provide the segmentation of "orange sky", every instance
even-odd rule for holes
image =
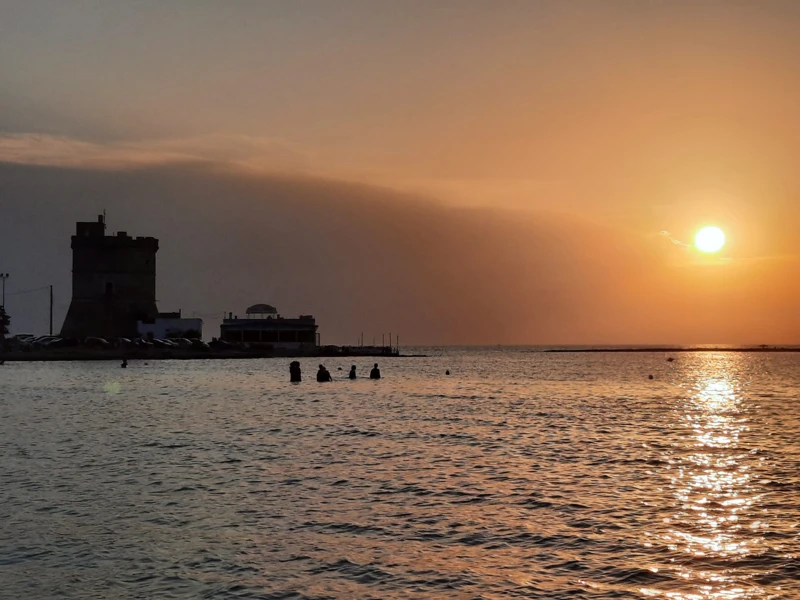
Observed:
[[[74,220],[87,219],[110,203],[144,233],[172,234],[158,214],[136,213],[134,189],[182,207],[191,199],[211,225],[226,203],[198,192],[205,184],[190,163],[208,164],[216,186],[249,206],[272,206],[276,187],[290,197],[307,198],[306,186],[316,190],[313,204],[293,203],[296,214],[342,211],[342,190],[359,183],[357,223],[369,231],[385,225],[381,210],[397,215],[398,234],[381,260],[408,272],[397,278],[405,293],[402,305],[359,280],[382,267],[363,262],[363,271],[338,272],[323,295],[299,281],[291,294],[253,266],[241,270],[227,297],[201,282],[218,275],[189,267],[186,287],[174,284],[174,272],[191,253],[191,238],[162,242],[161,302],[211,312],[284,295],[284,313],[316,312],[335,341],[353,341],[362,328],[365,309],[371,329],[407,331],[407,339],[424,343],[791,343],[800,341],[797,226],[800,222],[800,184],[795,163],[800,152],[799,4],[792,2],[471,2],[405,2],[270,2],[230,5],[202,1],[117,3],[5,2],[0,32],[0,120],[1,208],[41,230],[59,214],[49,227],[61,248]],[[12,237],[21,224],[0,223],[0,257],[20,287],[58,280],[69,291],[59,261],[38,270],[20,250],[27,240]],[[722,226],[730,241],[719,257],[702,257],[684,245],[706,223]],[[324,254],[354,263],[347,241],[323,229],[309,243]],[[325,304],[343,283],[367,286],[360,318],[346,302]],[[111,173],[124,174],[126,199],[102,197],[96,191]],[[287,269],[316,270],[271,246],[270,260],[283,255]],[[68,188],[46,188],[37,173],[71,181]],[[19,307],[17,323],[38,328],[37,315]],[[230,259],[243,264],[261,245],[255,242]],[[382,273],[381,286],[393,286],[391,273]]]

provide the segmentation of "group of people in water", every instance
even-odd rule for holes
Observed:
[[[290,365],[290,382],[302,382],[302,375],[299,361],[293,361]],[[319,383],[333,381],[333,377],[324,365],[320,365],[316,377]],[[381,372],[376,362],[370,372],[369,378],[374,380],[381,379]],[[357,379],[356,365],[352,365],[349,373],[348,378],[352,380]]]

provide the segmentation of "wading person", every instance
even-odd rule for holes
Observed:
[[[332,377],[330,373],[323,365],[319,365],[319,369],[317,373],[317,382],[328,382],[332,381]]]

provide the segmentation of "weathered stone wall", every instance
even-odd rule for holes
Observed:
[[[113,236],[98,235],[97,227],[88,228],[79,222],[77,229],[79,235],[72,236],[73,264],[73,284],[72,301],[61,332],[62,337],[82,338],[92,336],[108,338],[137,336],[137,321],[154,319],[158,313],[156,305],[156,254],[158,250],[158,240],[154,238],[132,238],[124,234]]]

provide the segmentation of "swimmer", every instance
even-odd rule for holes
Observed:
[[[381,374],[379,369],[378,367],[378,363],[374,363],[374,365],[370,373],[370,379],[374,379],[376,380],[381,378]]]

